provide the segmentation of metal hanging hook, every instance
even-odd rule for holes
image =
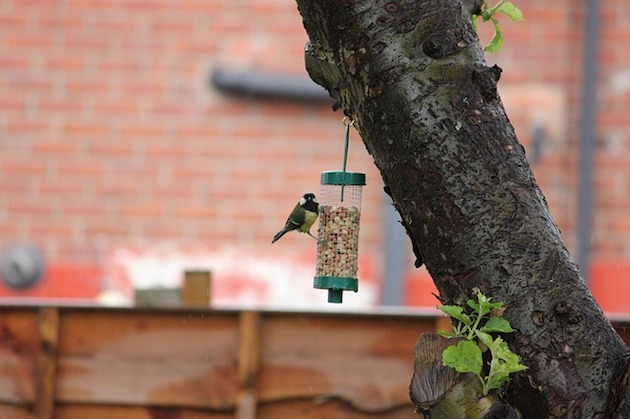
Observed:
[[[345,133],[345,141],[344,150],[342,171],[343,175],[341,189],[340,201],[343,202],[344,196],[344,191],[346,174],[347,160],[349,144],[350,127],[354,125],[355,121],[345,116],[342,121],[346,128]]]

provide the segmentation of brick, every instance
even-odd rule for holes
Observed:
[[[113,58],[107,57],[102,57],[98,63],[98,71],[105,78],[107,74],[126,73],[138,74],[143,72],[149,66],[137,57],[131,56],[124,60],[116,59],[115,56]]]
[[[147,10],[152,10],[169,9],[169,2],[165,0],[127,0],[121,5],[126,9],[145,12]]]
[[[605,220],[608,228],[612,232],[620,237],[627,237],[630,233],[630,218],[627,217],[627,213],[623,209],[627,208],[629,204],[627,202],[618,214],[611,216]]]
[[[161,81],[143,80],[124,80],[120,85],[120,87],[124,93],[129,95],[138,94],[147,94],[151,95],[155,97],[166,92],[166,88],[165,84]]]
[[[10,93],[6,95],[0,96],[0,111],[8,111],[21,110],[21,111],[25,110],[25,104],[26,102],[23,96],[18,93]]]
[[[205,14],[209,16],[214,16],[224,12],[230,3],[217,0],[210,1],[206,0],[180,0],[177,4],[177,10],[188,15],[191,13],[195,15]]]
[[[100,140],[94,140],[90,141],[85,144],[86,152],[95,156],[102,158],[112,157],[111,156],[116,157],[127,156],[131,155],[133,150],[134,150],[133,143],[126,141],[112,141],[108,139],[104,139]]]
[[[130,226],[117,220],[115,221],[108,221],[100,220],[97,222],[93,222],[86,220],[85,235],[95,237],[102,236],[105,238],[110,236],[117,237],[129,237],[131,232]]]
[[[152,145],[148,146],[145,152],[146,157],[150,160],[157,159],[187,159],[189,152],[180,144],[168,144],[164,145]]]
[[[27,25],[29,20],[29,16],[25,14],[16,13],[10,14],[0,13],[0,28],[22,28]]]
[[[186,219],[211,219],[216,217],[216,212],[213,206],[209,204],[205,205],[202,205],[189,202],[184,202],[177,205],[177,210],[176,208],[175,214],[177,218]]]
[[[72,176],[83,177],[87,177],[102,176],[106,171],[102,162],[97,159],[89,160],[85,158],[81,158],[79,159],[64,159],[58,162],[56,169],[58,176],[68,177]]]
[[[0,162],[0,169],[5,176],[43,176],[49,171],[49,166],[46,162],[39,160],[31,160],[27,161],[8,161]]]
[[[33,178],[25,176],[20,172],[11,174],[8,170],[4,170],[4,165],[0,162],[0,169],[1,173],[0,180],[0,195],[7,197],[16,194],[21,197],[23,197],[33,189]]]
[[[8,203],[8,212],[18,214],[30,214],[30,216],[52,216],[55,211],[55,207],[53,203],[49,200],[40,202],[41,201],[34,201],[28,200],[21,199],[17,200],[13,200]]]
[[[8,38],[7,43],[9,48],[28,49],[50,49],[54,44],[54,39],[50,35],[44,34],[11,34]]]
[[[39,92],[46,91],[51,91],[53,87],[53,82],[48,76],[43,74],[23,73],[12,72],[6,79],[6,86],[10,89],[15,89],[24,91],[27,90],[35,90]],[[27,68],[23,69],[27,71]]]
[[[171,239],[171,238],[181,236],[183,229],[180,223],[175,220],[171,220],[170,222],[155,222],[143,223],[138,226],[142,235],[152,240]]]
[[[71,237],[74,230],[72,225],[67,223],[62,223],[46,221],[42,220],[41,222],[35,222],[31,219],[28,224],[28,232],[29,236],[34,237]]]
[[[84,104],[76,100],[72,100],[68,98],[60,99],[53,99],[49,97],[41,99],[37,102],[37,106],[40,112],[64,112],[75,113],[80,112],[84,109]]]
[[[13,75],[13,71],[9,72],[10,70],[14,70],[25,71],[30,67],[32,61],[30,57],[25,56],[22,54],[16,54],[10,55],[5,52],[5,53],[0,52],[0,74],[8,72]]]
[[[152,103],[150,107],[150,111],[157,116],[164,115],[170,115],[179,116],[183,115],[188,111],[190,111],[189,106],[181,101],[171,100],[173,101],[156,101]]]
[[[56,154],[54,155],[63,154],[77,154],[81,149],[81,145],[73,141],[69,141],[60,139],[42,139],[35,142],[32,147],[32,151],[35,155],[42,154]]]
[[[117,9],[118,2],[111,2],[99,0],[67,0],[67,9],[72,11],[77,14],[85,13],[90,12],[94,12],[113,11]]]
[[[108,199],[123,198],[143,199],[146,194],[142,189],[142,182],[139,182],[137,178],[132,182],[126,182],[123,176],[112,175],[108,171],[104,178],[100,179],[94,186],[94,193],[98,196],[108,197]]]
[[[40,13],[37,20],[39,31],[43,33],[49,33],[49,31],[54,31],[73,32],[79,30],[83,27],[83,21],[76,16],[70,16],[59,13]]]
[[[72,54],[67,54],[62,56],[58,56],[46,57],[44,66],[50,71],[58,71],[62,72],[75,71],[80,71],[85,69],[86,65],[86,59],[84,56]]]
[[[110,98],[102,100],[97,101],[94,106],[94,110],[98,113],[109,114],[132,115],[137,115],[140,111],[140,105],[137,101],[129,100],[128,98],[115,100]]]
[[[140,203],[133,203],[123,204],[118,210],[119,214],[125,217],[138,217],[143,219],[152,218],[158,218],[163,215],[165,211],[163,209],[158,200],[157,199],[152,202]]]
[[[113,83],[105,79],[96,78],[90,79],[77,79],[73,78],[65,81],[65,88],[70,95],[84,95],[89,92],[105,93],[113,89]]]
[[[57,269],[61,271],[60,277],[72,279],[76,281],[73,285],[71,296],[75,298],[84,291],[87,299],[100,292],[100,280],[103,276],[103,269],[100,265],[102,260],[101,251],[103,250],[94,248],[93,243],[78,240],[71,243],[66,242],[58,248],[58,256],[54,258],[58,261]],[[70,268],[63,268],[66,263]]]
[[[74,135],[87,136],[100,135],[104,135],[108,133],[111,129],[103,122],[92,122],[73,120],[67,120],[62,127],[65,134]]]
[[[49,196],[77,196],[83,193],[86,188],[82,179],[74,177],[67,177],[60,179],[53,180],[48,177],[37,179],[37,185],[36,190],[39,195],[44,197]]]
[[[178,125],[175,129],[175,135],[179,138],[187,138],[192,139],[199,138],[200,140],[209,141],[213,139],[218,138],[220,133],[220,129],[211,123],[206,124],[190,125]]]
[[[138,121],[133,123],[125,124],[121,124],[115,131],[116,135],[121,135],[131,137],[153,137],[153,138],[162,136],[164,133],[164,129],[156,123],[142,123]]]
[[[162,32],[179,34],[186,33],[192,33],[195,27],[194,22],[189,21],[174,17],[170,17],[157,18],[153,19],[149,24],[150,32],[156,32],[160,33]]]
[[[261,112],[263,116],[268,117],[272,117],[276,118],[278,117],[285,118],[285,120],[289,118],[303,118],[309,116],[309,108],[301,106],[295,106],[295,104],[290,102],[276,102],[270,101],[270,102],[262,104],[261,108]]]
[[[25,236],[26,236],[24,227],[14,222],[10,223],[6,223],[2,222],[4,223],[0,223],[0,237],[3,237],[0,240],[0,248],[4,249],[4,248],[15,241],[22,241]]]

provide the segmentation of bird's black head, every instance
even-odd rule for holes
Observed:
[[[316,199],[315,195],[312,193],[307,193],[303,195],[303,196],[300,200],[299,205],[308,210],[317,212],[318,206],[318,202]]]
[[[307,193],[303,195],[303,199],[306,201],[312,201],[317,202],[316,197],[313,193]]]

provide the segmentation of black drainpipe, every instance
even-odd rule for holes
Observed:
[[[579,151],[578,184],[577,231],[577,261],[580,265],[584,280],[588,283],[591,254],[591,236],[593,205],[593,165],[596,134],[597,101],[596,88],[599,55],[598,46],[600,12],[599,0],[585,0],[585,17],[583,31],[583,62],[582,67],[583,71],[581,91],[581,104],[579,124]]]

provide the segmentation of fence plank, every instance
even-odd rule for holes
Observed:
[[[436,330],[434,319],[336,315],[324,316],[306,315],[264,317],[262,361],[259,385],[259,399],[266,404],[295,399],[320,400],[338,399],[353,406],[360,407],[360,411],[377,413],[402,406],[412,406],[407,392],[413,364],[413,347],[420,332]]]
[[[238,321],[235,314],[219,314],[207,311],[191,311],[147,310],[139,311],[83,310],[66,312],[62,318],[58,376],[58,400],[65,403],[96,403],[130,405],[169,406],[182,406],[220,410],[234,409],[237,390]]]
[[[0,307],[0,372],[0,404],[32,407],[35,398],[36,388],[37,355],[39,350],[40,337],[38,332],[36,308],[6,307]]]
[[[38,330],[40,337],[40,349],[37,359],[37,386],[34,410],[35,414],[38,419],[52,419],[54,415],[56,380],[56,366],[58,349],[59,315],[59,310],[55,307],[43,307],[38,310]]]
[[[256,387],[260,368],[261,336],[261,317],[258,312],[247,311],[240,313],[240,331],[239,360],[239,382],[240,388],[238,398],[236,416],[239,419],[255,419],[257,416],[256,410],[257,406],[257,391]]]

